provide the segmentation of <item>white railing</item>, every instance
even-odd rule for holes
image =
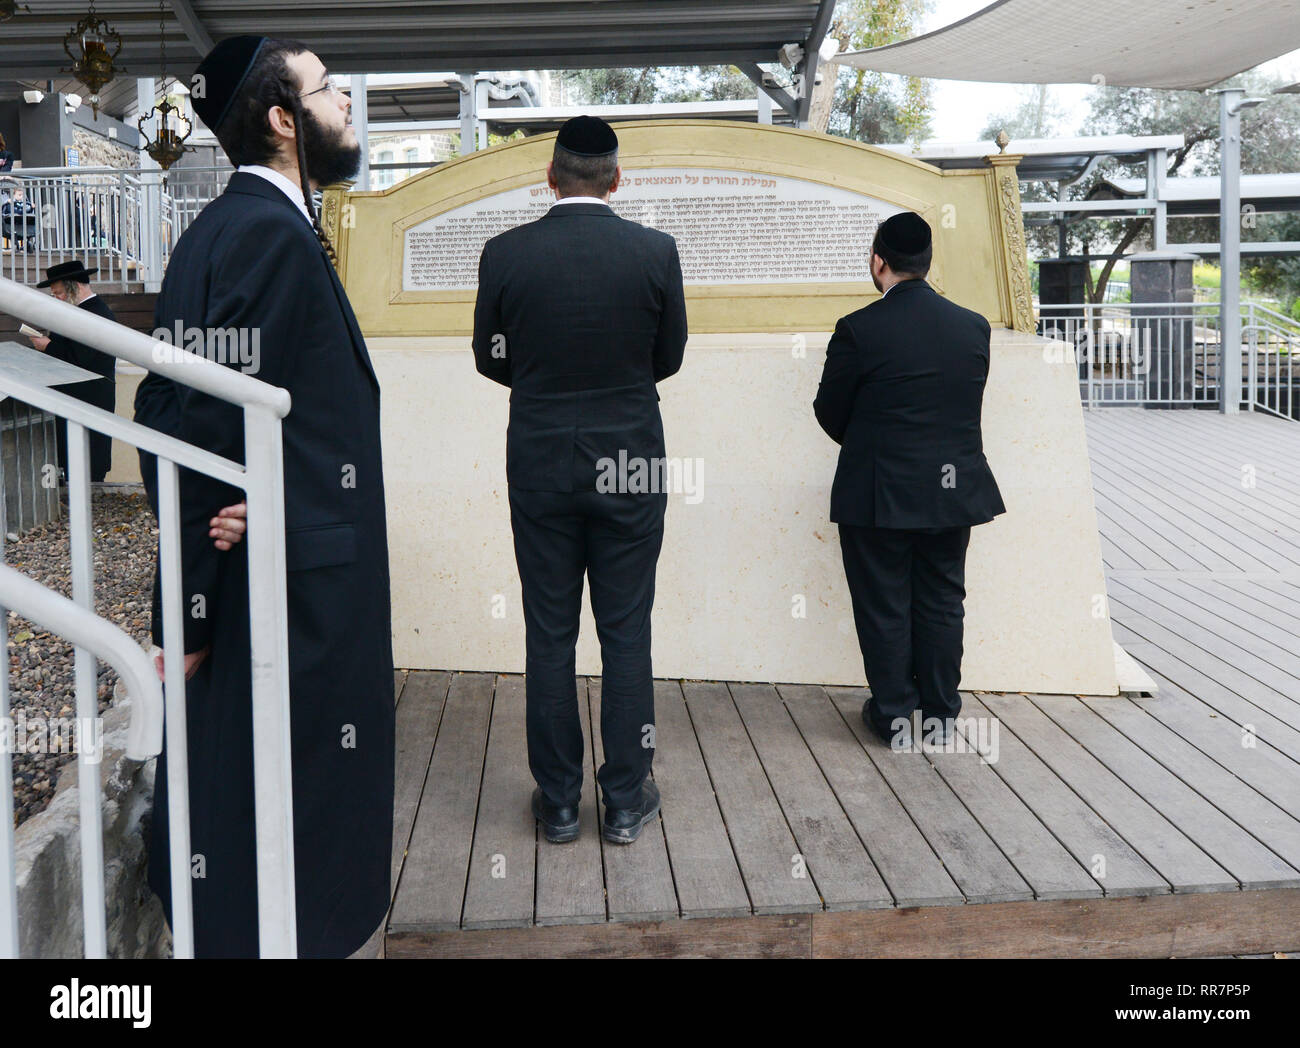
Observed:
[[[111,168],[56,168],[18,169],[0,177],[0,232],[6,240],[0,258],[0,275],[23,285],[39,282],[50,265],[76,259],[97,270],[96,283],[118,283],[124,292],[130,282],[158,283],[173,247],[203,206],[222,192],[233,170],[227,166],[178,168],[166,173],[158,170],[128,171]]]
[[[1038,333],[1071,345],[1078,365],[1080,396],[1085,406],[1138,405],[1151,407],[1218,406],[1222,398],[1219,381],[1222,345],[1219,302],[1163,303],[1111,303],[1042,304],[1038,308]],[[1262,411],[1295,420],[1300,412],[1295,370],[1300,364],[1300,323],[1252,302],[1241,306],[1242,387],[1236,395],[1239,409]]]
[[[30,289],[0,277],[0,310],[31,324],[45,327],[244,409],[245,464],[236,463],[43,386],[0,373],[0,392],[69,420],[69,509],[74,603],[88,616],[94,609],[89,468],[89,429],[155,454],[158,460],[159,544],[165,655],[165,704],[174,956],[193,957],[193,938],[185,701],[178,467],[190,469],[244,490],[247,504],[255,810],[260,949],[262,956],[296,956],[296,925],[289,708],[281,420],[291,408],[287,392]],[[80,780],[83,849],[83,897],[86,901],[86,956],[103,956],[102,844],[99,826],[99,776],[83,774]],[[45,624],[76,643],[77,710],[96,716],[95,656],[110,651],[100,639],[70,632],[71,619],[61,611]],[[15,920],[16,892],[12,847],[0,860],[0,906]],[[5,573],[0,576],[0,605],[20,609],[33,606],[30,590]],[[12,806],[12,779],[5,779],[0,788]],[[14,950],[13,943],[0,940],[0,957]]]

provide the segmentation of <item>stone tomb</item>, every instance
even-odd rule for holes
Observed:
[[[947,172],[867,145],[814,133],[747,124],[655,121],[619,127],[626,182],[610,201],[618,213],[675,234],[680,246],[692,334],[681,373],[659,385],[669,459],[676,462],[680,490],[670,496],[653,623],[656,676],[855,685],[864,682],[835,528],[826,518],[837,447],[819,430],[811,406],[834,321],[875,298],[865,259],[876,223],[902,208],[920,212],[936,231],[933,284],[940,292],[988,317],[995,330],[984,414],[986,451],[1010,512],[974,533],[969,557],[965,689],[1115,695],[1117,680],[1075,366],[1060,345],[1035,336],[1014,156],[992,156],[984,169]],[[476,374],[470,347],[478,252],[489,235],[544,213],[553,199],[543,180],[554,137],[548,134],[473,154],[381,192],[326,191],[323,216],[382,386],[396,665],[404,667],[522,672],[524,636],[504,474],[508,391]],[[589,612],[584,611],[577,672],[599,674],[599,650]]]

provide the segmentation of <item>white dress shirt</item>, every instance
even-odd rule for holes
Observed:
[[[605,206],[609,206],[604,199],[588,196],[570,196],[555,200],[555,204],[595,203]]]
[[[282,191],[299,210],[310,225],[311,217],[306,206],[301,186],[296,185],[281,173],[271,168],[260,165],[245,165],[237,168],[237,173],[248,173],[263,178]]]

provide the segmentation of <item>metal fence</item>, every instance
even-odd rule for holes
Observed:
[[[173,247],[204,205],[222,192],[233,170],[226,167],[177,168],[165,173],[157,170],[128,171],[111,168],[57,168],[23,169],[0,176],[0,276],[22,284],[37,284],[49,266],[74,259],[97,271],[96,282],[118,283],[124,292],[132,282],[159,282]]]
[[[1137,405],[1153,407],[1219,406],[1221,396],[1219,377],[1224,353],[1233,351],[1222,344],[1219,303],[1112,303],[1041,304],[1038,308],[1038,333],[1070,346],[1078,368],[1080,395],[1085,406]],[[1242,341],[1235,351],[1241,354],[1243,383],[1237,402],[1241,409],[1262,411],[1295,420],[1300,416],[1300,397],[1296,396],[1297,352],[1300,348],[1300,325],[1286,316],[1251,302],[1242,305]]]
[[[165,704],[174,954],[193,957],[193,934],[180,555],[178,466],[207,475],[244,490],[247,504],[255,810],[260,949],[263,956],[296,956],[296,927],[289,710],[282,440],[281,420],[291,408],[287,392],[0,277],[0,310],[34,325],[40,325],[243,408],[245,464],[236,463],[43,386],[0,372],[0,392],[68,420],[69,521],[73,596],[70,602],[11,569],[0,571],[0,624],[7,608],[28,616],[74,644],[77,718],[97,718],[96,656],[117,666],[130,693],[147,712],[158,680],[139,646],[94,613],[88,433],[91,429],[155,454],[158,460],[159,554],[165,639]],[[103,957],[106,950],[100,776],[79,751],[83,894],[86,956]],[[17,902],[13,844],[11,755],[6,751],[0,764],[0,929],[0,958],[17,956]],[[8,663],[0,674],[0,714],[8,718]],[[159,752],[154,745],[137,749],[136,757]]]

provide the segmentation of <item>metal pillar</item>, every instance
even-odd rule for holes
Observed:
[[[1220,89],[1221,155],[1220,226],[1221,306],[1220,331],[1221,343],[1219,365],[1220,395],[1219,411],[1226,414],[1238,413],[1242,391],[1241,331],[1240,324],[1240,135],[1242,110],[1259,104],[1261,99],[1245,98],[1241,88]]]
[[[367,75],[361,74],[350,77],[350,95],[352,103],[352,121],[361,152],[356,188],[361,191],[370,191],[370,148],[369,144]]]
[[[1165,198],[1165,188],[1167,164],[1167,151],[1162,148],[1148,151],[1147,160],[1145,196],[1157,201],[1152,215],[1153,231],[1153,250],[1164,251],[1167,247],[1167,204]]]
[[[473,73],[460,73],[460,154],[465,155],[476,150],[478,138],[477,95],[475,77]]]
[[[152,172],[154,176],[141,179],[139,224],[140,232],[140,269],[136,278],[142,281],[146,292],[160,291],[163,273],[161,236],[162,188],[162,173],[157,162],[143,149],[139,149],[140,173],[145,176]],[[141,117],[155,108],[156,96],[155,80],[151,78],[137,78],[137,112]],[[156,117],[149,122],[148,129],[151,137],[156,136]],[[125,242],[126,228],[120,226],[120,234]]]

